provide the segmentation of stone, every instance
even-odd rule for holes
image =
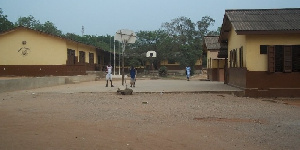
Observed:
[[[123,95],[132,95],[133,91],[133,90],[124,86],[120,86],[117,91],[117,93],[119,93]]]

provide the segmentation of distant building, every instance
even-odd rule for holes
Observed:
[[[203,40],[203,55],[205,55],[207,59],[207,67],[206,65],[207,71],[207,76],[208,80],[213,81],[224,81],[224,72],[225,62],[225,58],[218,58],[218,54],[220,50],[221,47],[219,41],[219,36],[205,36]]]
[[[104,59],[109,55],[109,53],[90,45],[85,44],[61,37],[24,27],[17,27],[0,34],[0,76],[40,76],[55,75],[53,76],[62,75],[84,75],[88,71],[101,70],[102,66],[108,63],[108,59]]]
[[[168,72],[171,73],[185,74],[185,67],[181,66],[179,62],[174,61],[170,60],[164,60],[160,62],[160,66],[166,66],[168,68]],[[202,67],[202,58],[200,57],[196,62],[194,68],[195,66],[194,70],[195,68],[195,73],[201,73]]]
[[[292,8],[288,9],[252,9],[230,10],[226,10],[224,17],[219,40],[222,44],[227,46],[228,48],[219,52],[219,57],[228,58],[226,63],[225,80],[224,82],[230,85],[241,88],[245,90],[245,96],[260,97],[300,97],[300,8]]]

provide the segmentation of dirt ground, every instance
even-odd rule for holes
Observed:
[[[150,94],[144,93],[137,93],[133,95],[118,95],[114,93],[34,93],[27,91],[18,92],[0,93],[0,149],[9,150],[56,149],[120,149],[124,150],[149,149],[179,150],[186,149],[249,149],[253,150],[264,149],[288,149],[293,150],[300,149],[300,106],[289,104],[300,104],[298,99],[255,99],[223,94],[204,94],[182,93],[170,94],[154,93]]]

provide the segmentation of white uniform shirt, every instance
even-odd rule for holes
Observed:
[[[110,74],[112,73],[112,66],[108,67],[110,66],[107,66],[107,73]]]
[[[112,80],[112,73],[111,75],[112,71],[112,66],[107,66],[107,71],[106,80]]]

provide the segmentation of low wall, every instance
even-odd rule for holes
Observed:
[[[96,80],[97,76],[96,74],[91,74],[87,75],[69,76],[63,76],[43,77],[26,77],[14,78],[8,79],[10,78],[4,79],[0,79],[0,93],[3,92],[7,92],[20,90],[24,90],[37,88],[54,86],[66,84],[72,84],[81,82],[94,81]]]
[[[247,69],[245,68],[228,68],[228,85],[230,85],[236,87],[242,88],[246,88],[246,83],[247,73]]]
[[[86,74],[86,70],[90,70],[91,69],[90,65],[0,65],[0,76],[36,76],[34,77],[41,76],[39,77],[48,76],[67,76],[80,75],[84,75]]]
[[[0,92],[6,92],[20,90],[24,90],[38,88],[58,85],[65,84],[65,77],[33,77],[31,78],[28,77],[24,78],[20,78],[8,79],[0,80]]]
[[[249,71],[245,68],[228,68],[229,77],[228,78],[228,85],[235,86],[233,87],[238,87],[245,90],[245,96],[252,97],[300,97],[300,72],[283,73],[281,72],[270,73],[266,71]]]
[[[207,76],[210,81],[224,81],[224,69],[222,68],[218,68],[220,69],[216,68],[208,68],[207,71]]]
[[[68,84],[72,84],[81,82],[94,81],[95,81],[97,76],[95,75],[97,74],[88,74],[90,75],[86,75],[70,76],[66,77],[65,83]]]
[[[247,85],[245,91],[246,96],[257,97],[300,97],[300,72],[282,73],[283,72],[270,73],[266,71],[248,71],[247,74]]]

